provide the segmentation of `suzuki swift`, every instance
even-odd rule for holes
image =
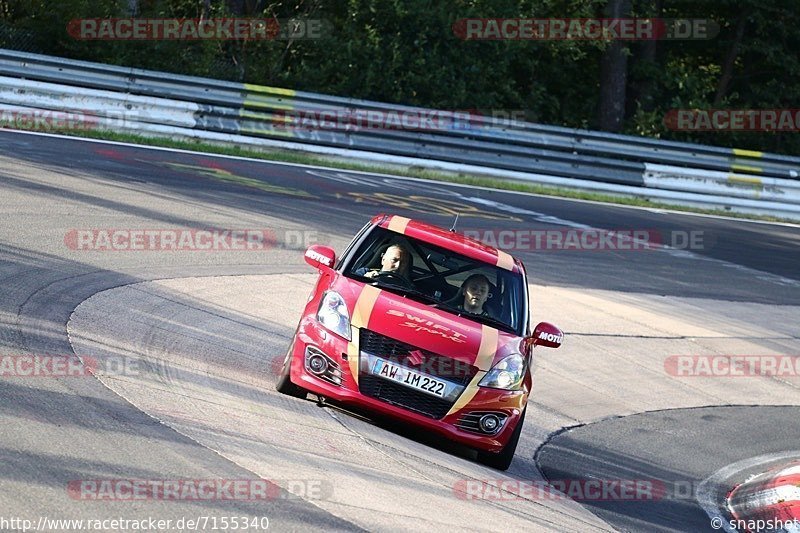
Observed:
[[[535,346],[560,347],[564,335],[557,327],[542,321],[530,332],[528,289],[524,264],[510,255],[457,233],[399,216],[378,215],[364,226],[338,259],[330,247],[314,244],[305,253],[305,260],[320,272],[284,361],[277,387],[279,392],[302,398],[309,392],[355,408],[367,409],[427,429],[477,450],[479,462],[504,471],[509,467],[519,440],[532,383],[531,369]]]

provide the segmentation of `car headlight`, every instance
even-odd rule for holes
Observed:
[[[515,390],[519,388],[522,383],[524,376],[524,358],[519,354],[512,354],[499,361],[484,377],[479,384],[481,386],[509,390]]]
[[[324,327],[346,339],[351,341],[350,319],[346,304],[340,294],[334,291],[329,291],[324,295],[317,314],[317,318]]]

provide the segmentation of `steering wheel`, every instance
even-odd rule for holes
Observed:
[[[373,279],[377,279],[381,278],[395,284],[397,284],[410,289],[414,287],[409,280],[403,276],[394,272],[390,271],[382,271],[377,273]]]

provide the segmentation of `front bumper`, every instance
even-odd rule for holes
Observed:
[[[315,394],[329,398],[351,407],[363,409],[394,418],[435,432],[450,440],[481,450],[493,452],[499,451],[507,444],[519,419],[527,398],[527,391],[505,391],[474,386],[482,373],[463,389],[461,395],[472,398],[462,406],[464,400],[459,396],[452,406],[438,404],[439,414],[423,414],[392,402],[392,394],[384,394],[382,399],[373,397],[376,385],[403,389],[404,385],[396,385],[389,380],[365,372],[367,365],[362,365],[357,347],[322,327],[314,317],[305,317],[301,322],[290,349],[291,368],[290,377],[293,383]],[[312,353],[322,353],[339,367],[340,372],[333,375],[341,377],[341,385],[336,384],[339,380],[313,374],[308,367],[306,354],[309,347]],[[503,422],[501,428],[495,434],[485,434],[475,427],[478,419],[485,413],[497,414]],[[432,403],[439,400],[431,395]]]

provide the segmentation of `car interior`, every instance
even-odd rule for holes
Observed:
[[[381,258],[388,248],[398,244],[410,253],[401,275],[410,282],[410,287],[450,307],[456,307],[464,298],[462,284],[471,275],[477,273],[484,274],[490,281],[490,296],[484,306],[490,317],[512,325],[512,291],[506,290],[508,283],[501,271],[495,267],[485,265],[420,241],[399,236],[389,235],[371,242],[351,265],[351,273],[381,269]]]

